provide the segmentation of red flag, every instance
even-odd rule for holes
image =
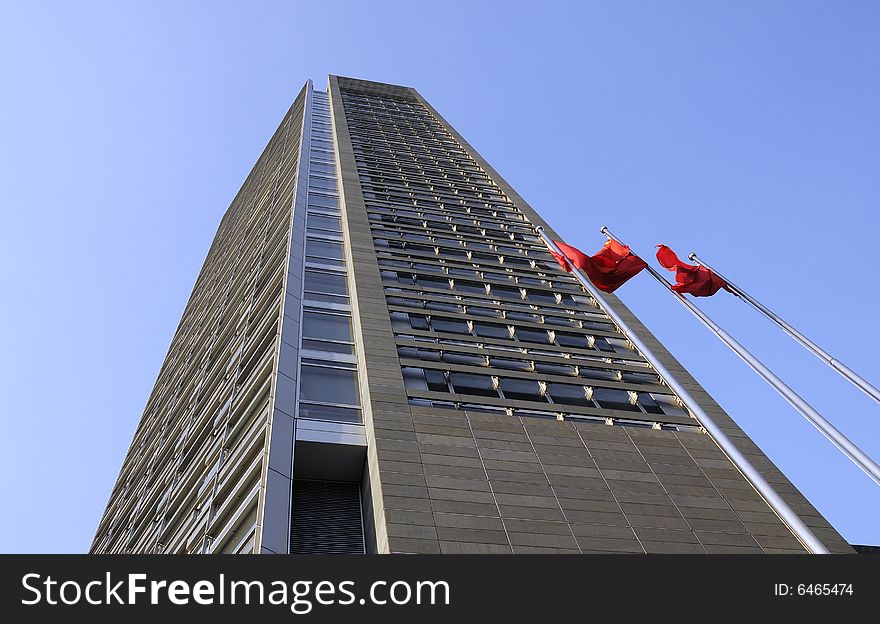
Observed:
[[[629,247],[609,239],[598,253],[593,256],[588,256],[577,249],[558,241],[554,241],[564,255],[551,251],[551,253],[565,271],[571,272],[571,265],[584,271],[595,286],[604,292],[611,293],[647,266],[642,259],[631,253]]]
[[[697,297],[713,296],[720,288],[730,291],[725,281],[720,278],[710,270],[702,266],[683,263],[671,249],[664,245],[657,245],[658,249],[656,256],[662,266],[676,273],[676,284],[671,287],[678,293],[689,293]]]

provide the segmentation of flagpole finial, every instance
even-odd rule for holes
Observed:
[[[543,226],[539,226],[541,225],[534,227],[535,232],[539,234],[544,230]]]
[[[697,260],[697,255],[695,252],[691,252],[688,257],[690,260],[696,262]]]
[[[607,237],[608,233],[608,227],[603,225],[600,229],[600,233],[605,234]]]

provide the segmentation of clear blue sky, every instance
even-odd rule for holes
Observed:
[[[880,384],[876,245],[880,196],[880,5],[875,2],[546,2],[521,4],[478,2],[6,2],[0,3],[0,282],[0,415],[3,425],[0,459],[0,552],[80,552],[86,550],[217,224],[280,119],[307,77],[324,86],[328,72],[417,87],[569,242],[591,252],[602,244],[598,228],[605,223],[647,257],[660,241],[683,254],[697,250],[852,367]],[[852,542],[880,544],[880,491],[651,280],[641,274],[618,293],[839,530]],[[880,457],[880,408],[738,301],[724,294],[699,303],[876,459]]]

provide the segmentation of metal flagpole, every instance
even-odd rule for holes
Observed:
[[[710,270],[726,282],[735,295],[749,303],[781,327],[784,331],[818,357],[823,360],[839,373],[876,401],[880,403],[880,390],[832,356],[815,343],[809,339],[784,320],[698,257],[696,253],[691,253],[689,259]]]
[[[776,390],[812,424],[880,486],[880,466],[838,430],[775,374],[709,317],[681,294],[673,290],[671,284],[650,265],[646,267],[653,277],[668,289],[676,298],[683,305],[707,327],[711,330],[747,364]],[[604,226],[600,231],[608,237],[618,242],[622,242]]]
[[[651,364],[655,371],[678,397],[721,449],[804,546],[813,554],[829,554],[828,550],[799,517],[731,441],[723,431],[637,335],[600,294],[598,290],[581,270],[572,266],[572,273],[605,313],[614,321],[618,328],[644,358]],[[534,229],[548,248],[558,254],[565,256],[554,241],[539,226]]]

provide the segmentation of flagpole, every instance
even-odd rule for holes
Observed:
[[[698,257],[696,253],[691,253],[689,258],[693,261],[711,271],[726,282],[734,294],[750,304],[778,325],[789,335],[818,357],[823,360],[844,377],[880,404],[880,390],[827,352],[765,306]]]
[[[679,302],[683,305],[707,327],[711,330],[749,366],[766,381],[842,452],[848,457],[880,486],[880,466],[838,430],[817,411],[776,375],[715,322],[681,294],[673,290],[672,285],[650,265],[646,267],[651,275],[671,292]],[[608,237],[620,243],[621,241],[604,226],[600,231]]]
[[[752,464],[739,450],[703,408],[677,380],[667,368],[601,295],[598,290],[583,272],[571,265],[572,272],[575,277],[635,348],[651,365],[655,371],[678,397],[723,452],[731,461],[804,546],[811,554],[829,554],[828,549],[824,545]],[[534,229],[549,249],[558,254],[565,256],[557,245],[544,231],[543,227],[539,226]]]

